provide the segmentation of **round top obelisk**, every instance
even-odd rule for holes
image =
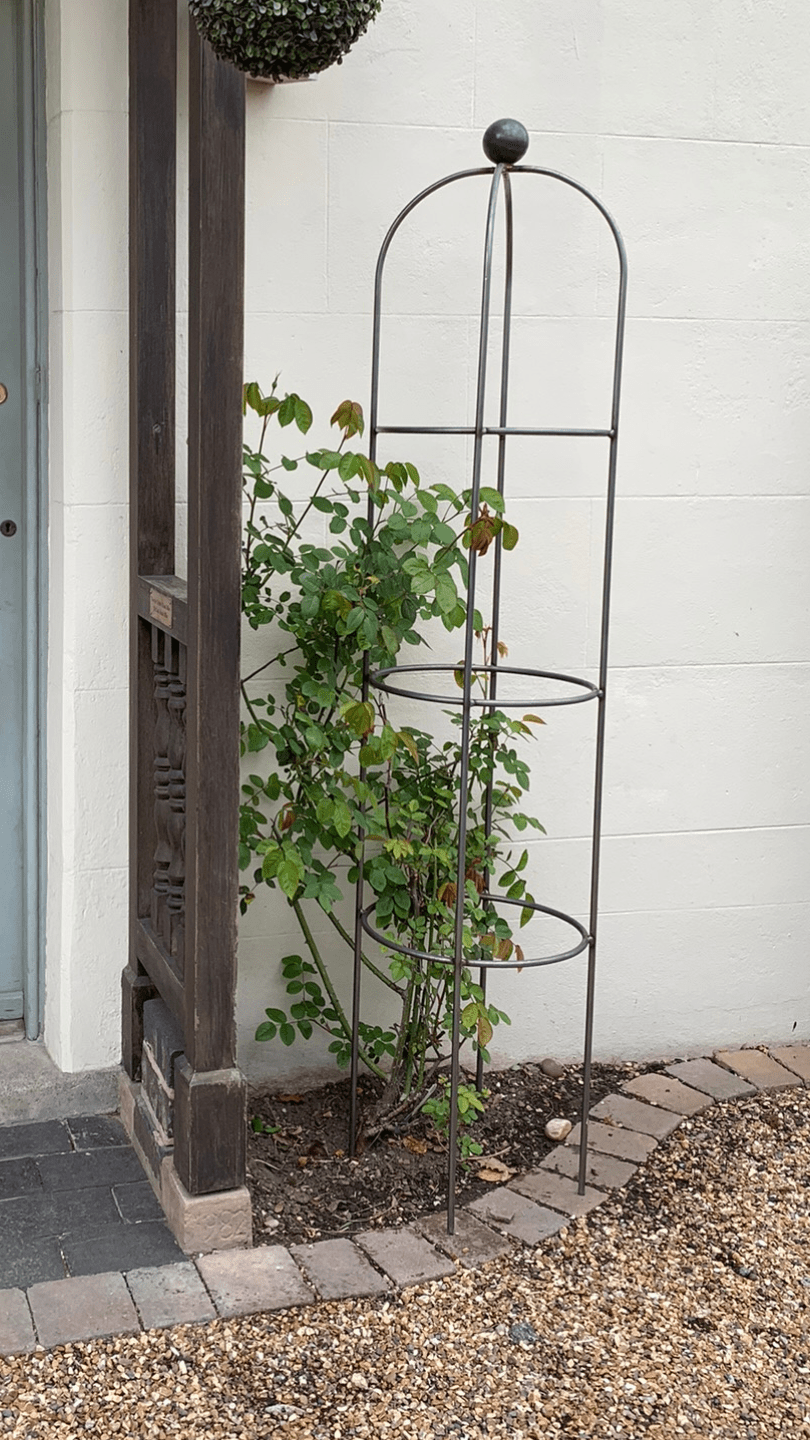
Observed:
[[[503,118],[492,123],[485,132],[483,138],[483,149],[488,159],[495,164],[513,165],[519,162],[525,154],[529,145],[529,135],[524,125],[515,119]]]

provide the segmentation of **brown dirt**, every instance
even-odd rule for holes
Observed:
[[[248,1133],[248,1183],[252,1197],[255,1244],[296,1243],[351,1235],[360,1230],[405,1223],[446,1205],[447,1145],[425,1116],[361,1142],[357,1159],[348,1159],[349,1080],[345,1079],[301,1094],[263,1091],[252,1095],[250,1113],[275,1133]],[[537,1064],[525,1064],[486,1076],[490,1095],[485,1114],[469,1129],[484,1153],[460,1165],[457,1195],[460,1203],[468,1203],[491,1189],[491,1183],[477,1178],[484,1159],[495,1159],[515,1174],[535,1169],[554,1144],[543,1132],[548,1119],[560,1117],[575,1123],[580,1117],[582,1088],[581,1066],[568,1066],[560,1079],[550,1079]],[[592,1104],[613,1091],[623,1082],[649,1067],[629,1063],[592,1067]],[[368,1114],[377,1094],[372,1082],[361,1081],[361,1113]]]

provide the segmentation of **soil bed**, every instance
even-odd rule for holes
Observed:
[[[349,1080],[344,1079],[307,1092],[257,1091],[251,1097],[249,1114],[267,1127],[264,1134],[248,1129],[248,1183],[252,1200],[255,1244],[286,1244],[349,1236],[363,1230],[403,1224],[446,1205],[447,1146],[426,1116],[398,1129],[394,1125],[363,1143],[362,1130],[357,1159],[348,1159]],[[482,1155],[459,1164],[457,1198],[461,1204],[474,1200],[510,1176],[492,1174],[489,1180],[478,1178],[490,1160],[515,1175],[534,1169],[555,1145],[543,1132],[551,1118],[565,1118],[575,1124],[580,1116],[582,1088],[581,1065],[566,1067],[561,1078],[549,1078],[538,1064],[524,1064],[505,1071],[489,1071],[485,1082],[490,1092],[485,1113],[469,1130],[482,1149]],[[592,1104],[632,1077],[655,1067],[628,1063],[592,1067]],[[377,1095],[373,1081],[361,1079],[361,1113],[368,1112]]]

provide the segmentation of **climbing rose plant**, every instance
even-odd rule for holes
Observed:
[[[534,715],[515,720],[499,710],[482,710],[472,729],[467,794],[459,797],[460,742],[457,711],[445,712],[444,735],[391,721],[383,693],[361,689],[365,655],[372,670],[395,665],[403,646],[422,647],[438,621],[450,633],[464,626],[468,551],[475,548],[481,564],[496,541],[507,555],[519,541],[496,490],[482,487],[477,514],[470,514],[470,491],[456,492],[444,483],[424,484],[414,464],[392,460],[382,467],[348,445],[365,429],[360,406],[346,400],[331,418],[340,433],[339,445],[269,462],[266,450],[270,425],[310,432],[311,408],[296,394],[267,394],[252,382],[244,389],[244,407],[259,420],[258,443],[244,448],[244,492],[247,505],[243,561],[243,612],[251,628],[267,635],[268,658],[243,679],[242,753],[265,757],[260,772],[250,774],[242,788],[240,866],[253,877],[240,888],[243,914],[261,887],[281,890],[299,925],[304,950],[280,961],[290,1005],[268,1010],[256,1038],[291,1044],[325,1030],[339,1066],[350,1063],[350,1022],[335,983],[339,959],[314,938],[313,905],[326,916],[341,944],[353,949],[353,939],[338,910],[356,882],[361,832],[367,837],[364,871],[378,929],[412,949],[452,956],[456,904],[458,807],[467,809],[461,1014],[463,1035],[486,1061],[493,1028],[509,1016],[486,1000],[473,974],[482,958],[524,958],[510,926],[483,897],[491,873],[511,900],[523,900],[520,924],[531,918],[524,873],[529,853],[514,850],[513,833],[543,826],[520,808],[530,775],[518,745],[541,720]],[[392,1019],[386,1027],[360,1021],[361,1061],[382,1084],[376,1120],[428,1103],[437,1121],[446,1120],[437,1072],[447,1057],[453,998],[453,966],[390,953],[386,959],[363,952],[362,965],[390,992]],[[312,492],[297,506],[281,486],[285,475],[302,467],[314,471]],[[473,1089],[463,1086],[459,1102],[462,1127],[481,1110]],[[483,664],[489,663],[490,630],[479,613],[474,618]],[[328,537],[322,545],[306,539],[314,513],[322,516]],[[475,1145],[464,1135],[465,1152]]]

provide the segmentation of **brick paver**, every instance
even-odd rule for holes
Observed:
[[[139,1333],[140,1326],[134,1304],[122,1275],[118,1273],[107,1273],[65,1279],[37,1284],[28,1289],[28,1297],[39,1341],[45,1348],[109,1335]]]
[[[0,1127],[0,1159],[34,1156],[47,1153],[65,1152],[70,1150],[70,1137],[64,1123],[57,1120]]]
[[[589,1119],[588,1130],[588,1148],[600,1153],[635,1163],[642,1163],[656,1147],[657,1141],[651,1136],[601,1122]],[[566,1145],[578,1149],[580,1141],[581,1125],[577,1124],[567,1138]]]
[[[185,1257],[165,1222],[129,1223],[121,1222],[103,1233],[84,1239],[72,1238],[62,1241],[62,1252],[71,1275],[86,1275],[116,1270],[124,1272],[149,1266],[160,1266],[182,1261]]]
[[[409,1227],[402,1229],[376,1230],[355,1236],[358,1245],[362,1247],[378,1267],[384,1271],[398,1286],[403,1288],[455,1273],[455,1267],[452,1261],[437,1251],[424,1237]]]
[[[565,1226],[567,1218],[506,1187],[499,1187],[469,1204],[467,1208],[483,1220],[511,1237],[528,1245],[536,1245]]]
[[[290,1246],[291,1254],[307,1275],[323,1299],[336,1299],[373,1296],[386,1293],[390,1288],[387,1280],[377,1272],[357,1247],[349,1239],[333,1239],[306,1245]]]
[[[139,1269],[128,1272],[125,1278],[138,1310],[143,1326],[147,1329],[188,1323],[205,1322],[216,1318],[216,1311],[198,1271],[190,1261],[177,1264]]]
[[[31,1313],[24,1292],[16,1288],[0,1290],[0,1355],[4,1355],[28,1352],[34,1349],[36,1341]]]
[[[586,1181],[597,1188],[610,1189],[623,1187],[636,1172],[637,1166],[609,1155],[604,1155],[589,1149],[586,1166]],[[557,1147],[546,1156],[540,1168],[553,1169],[572,1178],[578,1177],[579,1167],[579,1152],[565,1145]]]
[[[794,1045],[776,1048],[771,1047],[770,1052],[775,1059],[802,1079],[806,1084],[810,1085],[810,1045]]]
[[[664,1139],[678,1127],[682,1117],[624,1095],[609,1095],[592,1108],[590,1115],[596,1119],[653,1136],[658,1139]]]
[[[709,1098],[703,1093],[684,1084],[679,1080],[660,1073],[650,1073],[636,1078],[622,1085],[622,1090],[629,1095],[643,1099],[649,1103],[671,1111],[681,1116],[690,1116],[698,1113],[710,1104]]]
[[[703,1092],[715,1100],[722,1100],[736,1098],[755,1093],[755,1088],[743,1079],[706,1058],[696,1058],[676,1063],[666,1067],[668,1074]]]
[[[771,1091],[794,1087],[798,1083],[796,1075],[765,1053],[755,1049],[744,1049],[733,1051],[717,1051],[715,1058],[720,1064],[742,1076],[760,1090]]]
[[[605,1192],[586,1186],[584,1195],[579,1195],[576,1181],[555,1171],[537,1170],[511,1181],[508,1188],[527,1196],[541,1205],[556,1210],[566,1217],[585,1215],[605,1200]]]
[[[311,1303],[316,1296],[306,1283],[287,1249],[282,1246],[271,1246],[248,1250],[224,1250],[202,1256],[195,1262],[220,1315],[231,1316],[254,1313],[265,1310],[275,1310]]]
[[[468,1210],[460,1209],[455,1212],[455,1233],[451,1237],[447,1233],[447,1211],[424,1217],[415,1223],[415,1227],[428,1239],[452,1258],[457,1260],[466,1268],[473,1268],[510,1251],[510,1245]]]

